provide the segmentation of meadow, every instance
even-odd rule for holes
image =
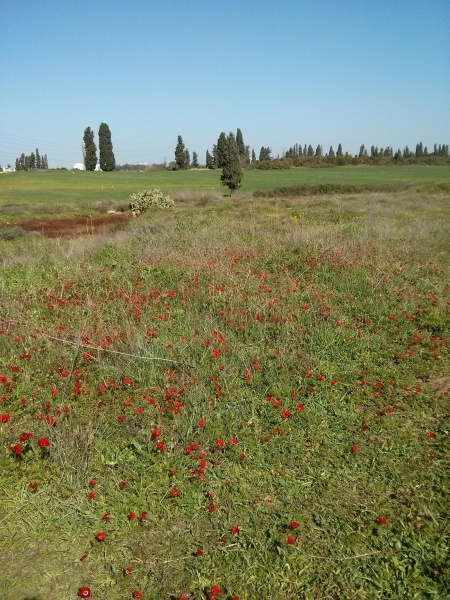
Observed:
[[[6,600],[91,599],[339,599],[450,598],[449,523],[449,475],[450,359],[448,345],[450,301],[450,192],[423,186],[449,180],[447,167],[387,168],[356,168],[245,174],[245,191],[225,198],[216,172],[104,174],[62,173],[17,174],[0,177],[2,216],[39,214],[37,206],[74,214],[108,198],[121,203],[134,191],[155,186],[174,191],[175,205],[171,210],[155,210],[104,234],[68,239],[47,239],[34,233],[0,240],[0,466],[2,474],[0,561],[0,597]],[[322,182],[366,184],[397,182],[398,191],[297,197],[254,198],[250,190],[297,184]],[[182,177],[198,181],[189,189]]]
[[[186,195],[195,193],[209,198],[212,194],[219,197],[229,193],[220,183],[220,170],[203,170],[138,172],[115,172],[111,173],[68,171],[19,172],[0,176],[0,224],[27,218],[48,218],[61,216],[94,214],[112,207],[127,207],[130,195],[143,189],[159,188],[175,197],[183,199]],[[326,169],[293,168],[289,170],[271,171],[247,170],[244,175],[241,195],[250,195],[256,190],[270,190],[281,187],[322,184],[392,187],[413,187],[417,185],[450,184],[450,166],[409,165],[405,166],[373,167],[369,166],[341,167]]]

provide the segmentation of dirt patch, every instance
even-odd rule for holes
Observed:
[[[133,217],[129,214],[123,212],[118,214],[99,215],[80,217],[40,220],[31,220],[14,223],[12,226],[19,227],[28,232],[37,232],[46,237],[53,238],[61,237],[70,238],[87,235],[102,233],[122,223],[129,222]]]
[[[430,384],[433,390],[437,394],[444,395],[448,395],[450,392],[450,376],[443,376],[437,378],[430,381]]]

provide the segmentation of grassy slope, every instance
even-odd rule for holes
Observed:
[[[97,211],[100,202],[107,200],[127,205],[131,193],[147,188],[158,187],[176,194],[184,190],[225,193],[226,189],[220,185],[220,171],[201,171],[134,173],[117,172],[109,173],[59,172],[6,174],[0,177],[0,222],[13,221],[23,218],[44,218],[64,214],[84,214]],[[262,190],[285,186],[316,183],[382,184],[386,183],[403,185],[424,182],[448,182],[450,178],[450,167],[435,167],[416,165],[397,167],[341,167],[330,169],[307,169],[301,168],[284,171],[246,171],[244,177],[242,191]]]
[[[306,598],[365,599],[450,597],[448,550],[448,395],[435,393],[435,379],[450,374],[448,343],[450,256],[449,197],[376,196],[273,200],[236,199],[199,205],[179,202],[171,212],[157,212],[107,236],[65,241],[26,238],[0,243],[2,305],[0,374],[3,421],[0,425],[0,466],[2,474],[1,597],[7,600],[29,597],[75,599],[79,586],[89,586],[95,599],[123,600],[139,589],[147,599],[177,598],[204,599],[213,584],[222,589],[219,598]],[[23,431],[34,434],[18,459],[7,448],[18,441]],[[48,436],[51,450],[41,453],[36,440]],[[147,520],[129,519],[129,512],[147,512]],[[95,541],[97,532],[106,531],[105,543]],[[164,440],[165,451],[157,451],[156,442]],[[110,524],[101,517],[110,512]]]

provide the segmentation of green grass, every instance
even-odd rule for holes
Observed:
[[[228,190],[220,185],[220,171],[192,170],[193,171],[122,172],[104,173],[51,171],[34,173],[28,172],[6,174],[0,178],[0,222],[15,221],[25,218],[53,217],[62,215],[79,214],[83,215],[98,212],[100,203],[110,201],[127,207],[130,194],[146,189],[156,187],[169,192],[176,197],[187,190],[191,192],[228,194]],[[255,170],[245,171],[241,193],[300,185],[335,184],[343,185],[400,186],[428,183],[445,183],[450,181],[450,166],[438,166],[412,165],[393,167],[339,167],[331,169],[314,169],[298,168],[285,171],[263,171]]]
[[[445,598],[450,596],[448,458],[450,358],[449,351],[450,206],[448,193],[425,196],[407,191],[395,194],[262,199],[241,196],[202,203],[188,195],[170,211],[155,211],[110,234],[67,240],[50,240],[28,235],[0,241],[0,399],[0,468],[2,474],[0,560],[2,567],[0,595],[4,600],[57,598],[75,600],[82,585],[91,589],[93,599],[124,600],[139,589],[144,599],[207,599],[213,586],[220,588],[219,599],[323,599]],[[36,440],[48,437],[50,447],[42,452]],[[64,174],[82,182],[84,175]]]

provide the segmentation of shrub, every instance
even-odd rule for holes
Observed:
[[[149,190],[144,190],[130,196],[130,208],[134,216],[137,216],[152,207],[165,208],[170,208],[174,205],[174,201],[169,196],[165,196],[161,190],[156,188]]]

